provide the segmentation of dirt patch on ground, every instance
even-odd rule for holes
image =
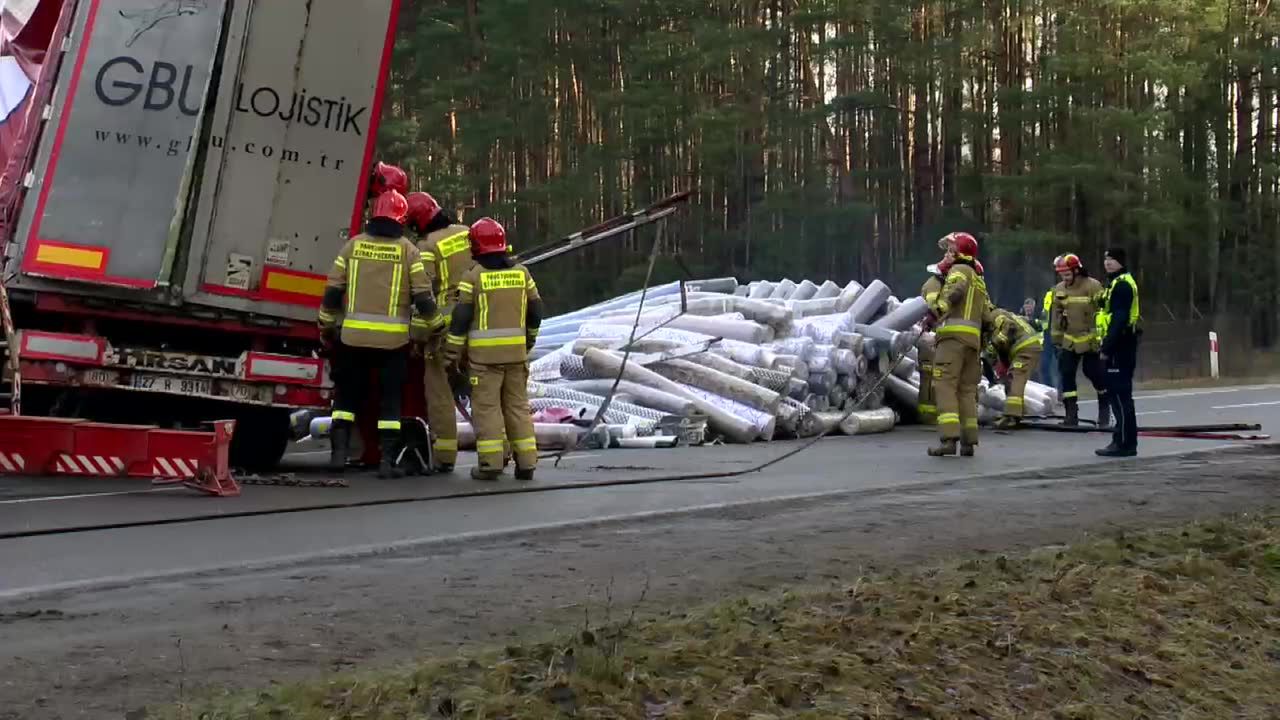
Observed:
[[[212,690],[307,678],[331,670],[364,670],[464,647],[578,633],[582,628],[636,616],[647,618],[732,595],[795,584],[844,586],[871,572],[975,552],[998,553],[1265,508],[1276,501],[1277,465],[1273,449],[1164,459],[1097,467],[1087,476],[1047,472],[807,502],[779,503],[650,521],[535,534],[466,546],[438,546],[401,554],[259,572],[150,583],[138,587],[56,596],[3,608],[0,643],[9,659],[0,660],[0,718],[66,718],[137,717],[145,705],[181,701]]]

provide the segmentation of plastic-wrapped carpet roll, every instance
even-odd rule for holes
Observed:
[[[838,285],[830,280],[825,280],[814,295],[812,299],[819,299],[838,298],[841,292],[842,288]]]
[[[873,326],[899,331],[907,331],[926,317],[929,313],[928,305],[923,297],[916,296],[905,301],[874,322]]]
[[[797,287],[796,283],[789,279],[783,279],[774,289],[771,295],[772,298],[785,300],[791,297]]]
[[[901,332],[884,327],[860,324],[855,324],[853,328],[855,332],[862,334],[865,338],[883,342],[891,354],[896,355],[905,354],[914,344],[915,338],[911,332]]]
[[[602,404],[605,398],[580,392],[561,385],[549,385],[529,383],[529,393],[531,397],[553,398],[598,407]],[[661,420],[665,413],[630,403],[620,401],[616,397],[610,404],[610,412],[615,411],[633,417],[654,422]]]
[[[894,428],[897,422],[897,414],[890,408],[878,408],[880,409],[856,411],[852,413],[840,423],[840,432],[851,436],[867,434],[888,432]]]
[[[687,399],[635,382],[624,380],[618,383],[618,392],[631,396],[634,404],[655,410],[667,415],[687,416],[697,411],[695,405]],[[596,379],[565,382],[564,386],[578,391],[604,397],[613,385],[613,378],[598,378]]]
[[[865,324],[880,310],[891,295],[891,289],[877,278],[860,293],[847,312],[853,324]]]
[[[708,422],[714,430],[733,442],[749,443],[760,433],[750,422],[708,402],[648,368],[628,363],[623,370],[623,379],[629,380],[689,399],[697,404],[698,412],[708,416]],[[621,357],[610,352],[596,349],[590,349],[581,357],[589,371],[602,377],[616,377],[622,367]]]
[[[831,354],[832,363],[838,373],[847,374],[857,374],[858,368],[858,356],[851,351],[842,348],[834,350]]]
[[[769,281],[761,281],[754,284],[748,295],[748,299],[766,299],[772,297],[776,284]]]
[[[586,367],[581,356],[570,353],[561,357],[559,371],[560,377],[569,380],[584,380],[594,377]]]
[[[833,345],[849,350],[858,355],[862,354],[864,339],[862,335],[852,331],[838,331],[833,333],[832,338]]]
[[[814,351],[815,343],[811,338],[805,337],[789,337],[776,340],[768,345],[769,349],[776,353],[784,355],[793,355],[801,357],[806,357]]]
[[[802,301],[811,299],[817,293],[818,286],[808,279],[804,279],[799,283],[794,291],[788,299],[794,301]]]
[[[836,307],[836,311],[840,313],[846,313],[865,291],[864,287],[856,281],[851,281],[843,289],[838,297],[839,300]]]
[[[918,404],[919,391],[918,387],[903,379],[891,374],[885,380],[883,386],[886,390],[891,395],[904,406],[910,408],[915,408]]]
[[[692,386],[684,386],[683,390],[701,401],[747,421],[753,427],[754,439],[766,441],[772,440],[778,423],[776,416],[739,403],[729,398]]]
[[[902,357],[894,368],[893,373],[900,378],[910,381],[913,378],[918,375],[918,367],[917,363],[906,356]]]

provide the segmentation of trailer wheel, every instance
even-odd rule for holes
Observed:
[[[278,465],[287,449],[291,436],[289,411],[270,409],[240,415],[237,419],[237,424],[230,448],[230,464],[236,468],[252,471],[261,471],[273,469]]]

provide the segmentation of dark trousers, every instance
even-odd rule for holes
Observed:
[[[343,345],[336,352],[332,368],[335,390],[334,419],[353,422],[360,411],[365,405],[373,373],[377,372],[379,391],[378,430],[383,431],[396,431],[400,430],[402,387],[406,379],[408,354],[406,347],[390,350],[356,347]]]
[[[1078,353],[1064,349],[1059,351],[1058,362],[1061,373],[1061,388],[1064,400],[1078,400],[1077,377],[1077,369],[1082,367],[1085,376],[1091,383],[1099,395],[1099,402],[1106,402],[1105,394],[1106,390],[1103,364],[1098,353],[1094,352]]]
[[[1050,387],[1059,388],[1059,373],[1057,352],[1052,343],[1051,334],[1046,330],[1043,335],[1043,348],[1039,366],[1039,382]]]
[[[1113,355],[1107,357],[1105,373],[1108,396],[1114,417],[1113,444],[1122,450],[1137,450],[1137,430],[1136,411],[1133,396],[1133,378],[1136,366],[1136,341],[1120,344]]]

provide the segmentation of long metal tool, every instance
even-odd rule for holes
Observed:
[[[643,226],[662,220],[674,214],[690,197],[690,191],[684,191],[662,199],[644,208],[627,213],[574,233],[566,237],[549,242],[518,254],[516,258],[522,265],[531,266],[573,252],[605,240],[619,236]]]

